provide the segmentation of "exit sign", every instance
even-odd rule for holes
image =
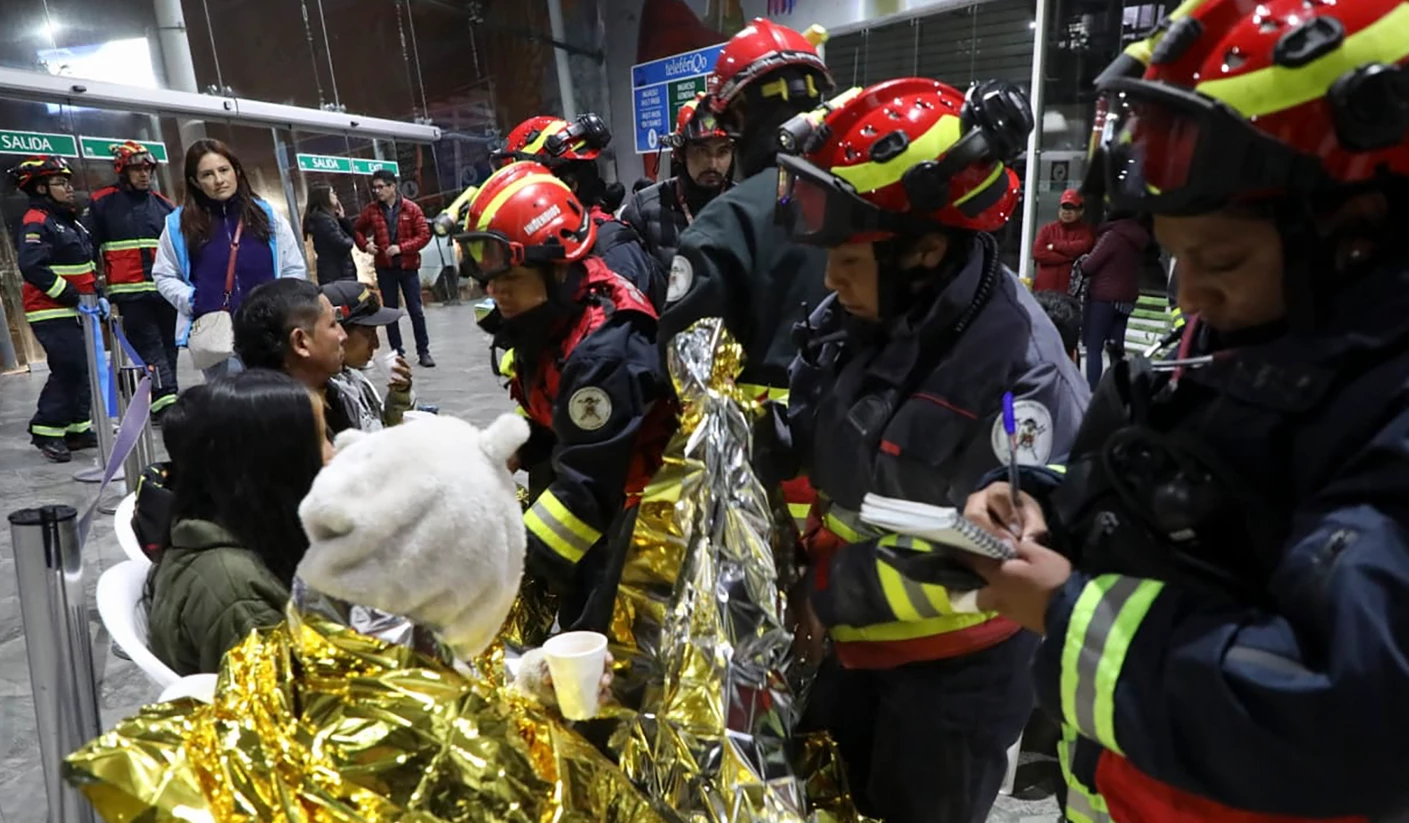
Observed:
[[[0,154],[47,155],[54,155],[64,157],[79,157],[77,142],[73,136],[64,134],[8,130],[0,130]]]
[[[112,159],[114,155],[112,149],[127,142],[127,139],[95,137],[83,135],[79,138],[84,158],[93,159]],[[144,147],[158,163],[168,163],[168,156],[166,146],[163,142],[140,141],[133,141]]]
[[[318,172],[340,174],[354,174],[369,175],[381,169],[386,169],[399,176],[399,165],[395,161],[375,160],[299,153],[296,157],[299,169],[306,172]]]

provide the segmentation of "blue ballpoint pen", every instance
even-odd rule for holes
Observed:
[[[1014,516],[1020,518],[1021,514],[1018,462],[1018,438],[1013,396],[1012,392],[1005,392],[1002,405],[1003,425],[1008,437],[1010,450],[1008,458],[1008,479]]]

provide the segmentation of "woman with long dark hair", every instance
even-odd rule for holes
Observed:
[[[188,390],[177,400],[186,424],[172,454],[174,485],[169,544],[160,552],[149,581],[150,614],[148,622],[152,652],[180,674],[217,671],[222,655],[255,628],[280,623],[296,568],[308,545],[296,510],[331,451],[326,440],[322,403],[291,376],[256,368]]]
[[[186,152],[184,164],[185,196],[183,204],[168,216],[152,272],[159,291],[178,311],[176,335],[178,345],[186,347],[194,323],[206,314],[237,309],[244,295],[260,284],[280,277],[307,277],[301,246],[289,225],[268,202],[254,194],[241,163],[229,146],[217,140],[204,139],[194,142]],[[241,369],[238,359],[233,358],[201,368],[208,380]]]
[[[316,259],[316,272],[318,284],[322,286],[340,280],[356,280],[356,269],[351,253],[355,243],[353,236],[354,230],[352,221],[346,217],[340,200],[330,184],[323,182],[310,184],[308,191],[308,201],[303,223],[305,235],[312,238]]]

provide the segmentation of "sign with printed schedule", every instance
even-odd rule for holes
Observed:
[[[635,153],[650,154],[658,150],[661,139],[672,131],[680,108],[706,89],[706,79],[713,69],[724,44],[720,44],[632,66],[633,121],[635,136]]]

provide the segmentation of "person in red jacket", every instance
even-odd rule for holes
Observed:
[[[1129,212],[1114,212],[1100,228],[1099,238],[1092,252],[1083,263],[1083,271],[1089,279],[1089,288],[1083,321],[1083,337],[1087,355],[1086,371],[1092,391],[1098,385],[1103,369],[1102,354],[1107,344],[1113,344],[1118,353],[1122,351],[1128,321],[1139,295],[1139,274],[1152,236],[1145,224]]]
[[[1061,195],[1058,220],[1045,225],[1039,229],[1033,248],[1033,257],[1039,268],[1032,288],[1034,292],[1051,291],[1068,293],[1073,263],[1080,257],[1093,251],[1096,239],[1091,227],[1083,221],[1084,203],[1078,191],[1069,189]]]
[[[356,244],[360,249],[374,255],[378,284],[383,305],[395,309],[400,308],[402,293],[411,319],[419,362],[422,367],[431,368],[436,365],[430,353],[428,334],[423,312],[419,272],[421,251],[430,241],[430,229],[422,210],[412,201],[401,196],[396,175],[386,168],[373,172],[371,187],[374,201],[363,208],[354,226]],[[389,345],[400,354],[405,354],[398,321],[386,326]]]

